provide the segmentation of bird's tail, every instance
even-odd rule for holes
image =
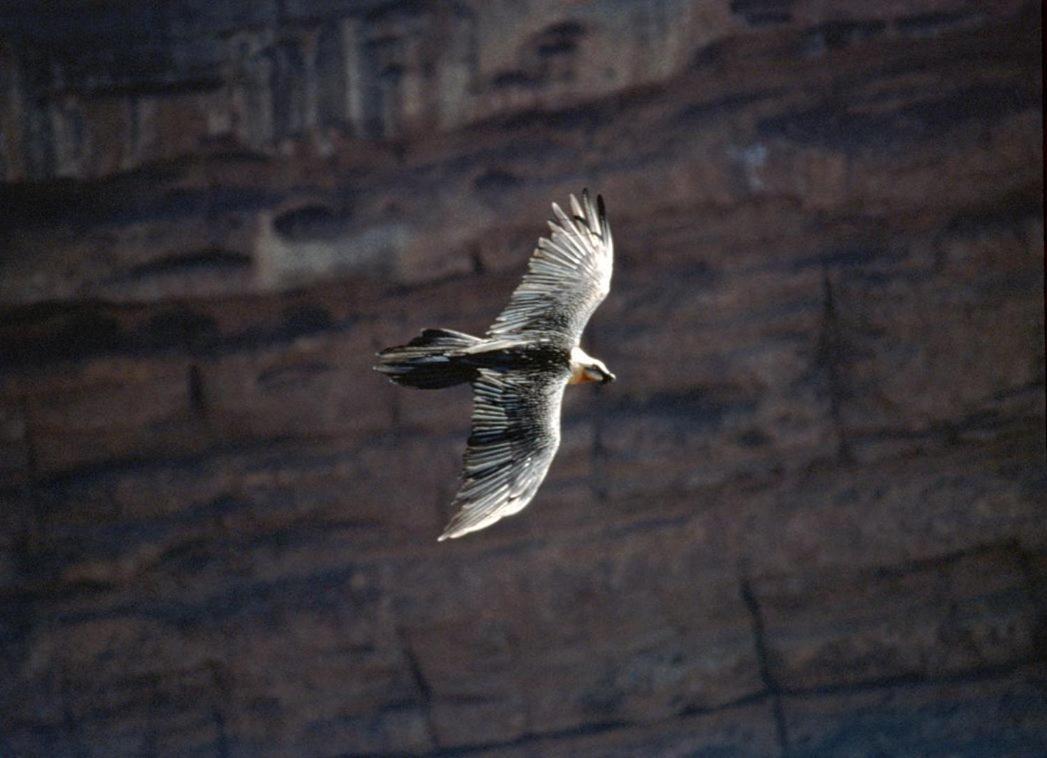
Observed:
[[[475,345],[482,340],[467,334],[447,329],[427,329],[406,345],[388,348],[378,353],[378,362],[374,369],[386,375],[397,384],[422,389],[439,389],[474,380],[477,375],[477,369],[456,359],[453,353],[457,350]]]

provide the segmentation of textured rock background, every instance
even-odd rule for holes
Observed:
[[[1045,511],[1042,86],[1041,10],[1038,2],[942,0],[825,3],[802,0],[528,2],[66,2],[0,5],[0,493],[0,753],[7,755],[343,755],[475,751],[493,755],[889,754],[1026,755],[1047,753],[1047,520]],[[614,292],[593,320],[587,342],[620,376],[608,389],[572,391],[565,405],[563,449],[535,503],[525,514],[462,541],[438,545],[468,425],[469,390],[415,394],[389,386],[369,370],[373,351],[433,324],[482,332],[513,289],[552,201],[588,185],[606,196],[619,248]]]

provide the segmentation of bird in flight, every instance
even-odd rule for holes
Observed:
[[[539,240],[521,283],[483,338],[448,329],[427,329],[409,343],[381,351],[375,368],[399,385],[423,389],[439,389],[470,381],[474,399],[471,432],[464,457],[462,484],[453,502],[455,513],[438,540],[461,537],[519,512],[533,499],[559,447],[562,396],[567,384],[614,381],[615,377],[601,361],[588,355],[579,345],[581,334],[595,309],[609,293],[613,262],[613,242],[601,196],[593,203],[586,189],[580,200],[570,195],[570,215],[553,202],[554,219],[549,221],[550,235]]]

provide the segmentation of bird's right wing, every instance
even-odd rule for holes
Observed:
[[[580,203],[572,194],[570,198],[571,215],[566,214],[556,203],[552,207],[557,221],[549,221],[550,237],[540,239],[521,283],[510,298],[510,302],[488,330],[490,337],[544,331],[558,332],[568,336],[572,344],[577,344],[591,315],[609,292],[613,266],[613,242],[602,199],[598,196],[595,205],[586,189]]]
[[[463,482],[453,504],[457,511],[439,539],[455,538],[486,527],[506,516],[519,512],[531,501],[545,477],[559,445],[561,401],[569,374],[565,372],[531,371],[499,372],[481,368],[479,377],[474,383],[473,427],[464,457]]]

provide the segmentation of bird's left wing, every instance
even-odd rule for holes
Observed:
[[[536,371],[499,372],[481,368],[479,378],[474,381],[474,408],[472,418],[472,430],[464,457],[463,482],[453,504],[457,511],[439,539],[455,538],[486,527],[506,516],[519,512],[531,501],[545,477],[559,445],[561,401],[568,377],[568,372]]]
[[[529,262],[528,269],[507,306],[488,330],[490,336],[499,336],[544,331],[560,332],[576,345],[591,315],[609,292],[613,266],[613,242],[602,199],[598,196],[595,205],[586,189],[582,194],[581,203],[572,194],[570,198],[571,214],[566,214],[556,203],[552,207],[556,220],[549,222],[550,236],[541,238]]]

